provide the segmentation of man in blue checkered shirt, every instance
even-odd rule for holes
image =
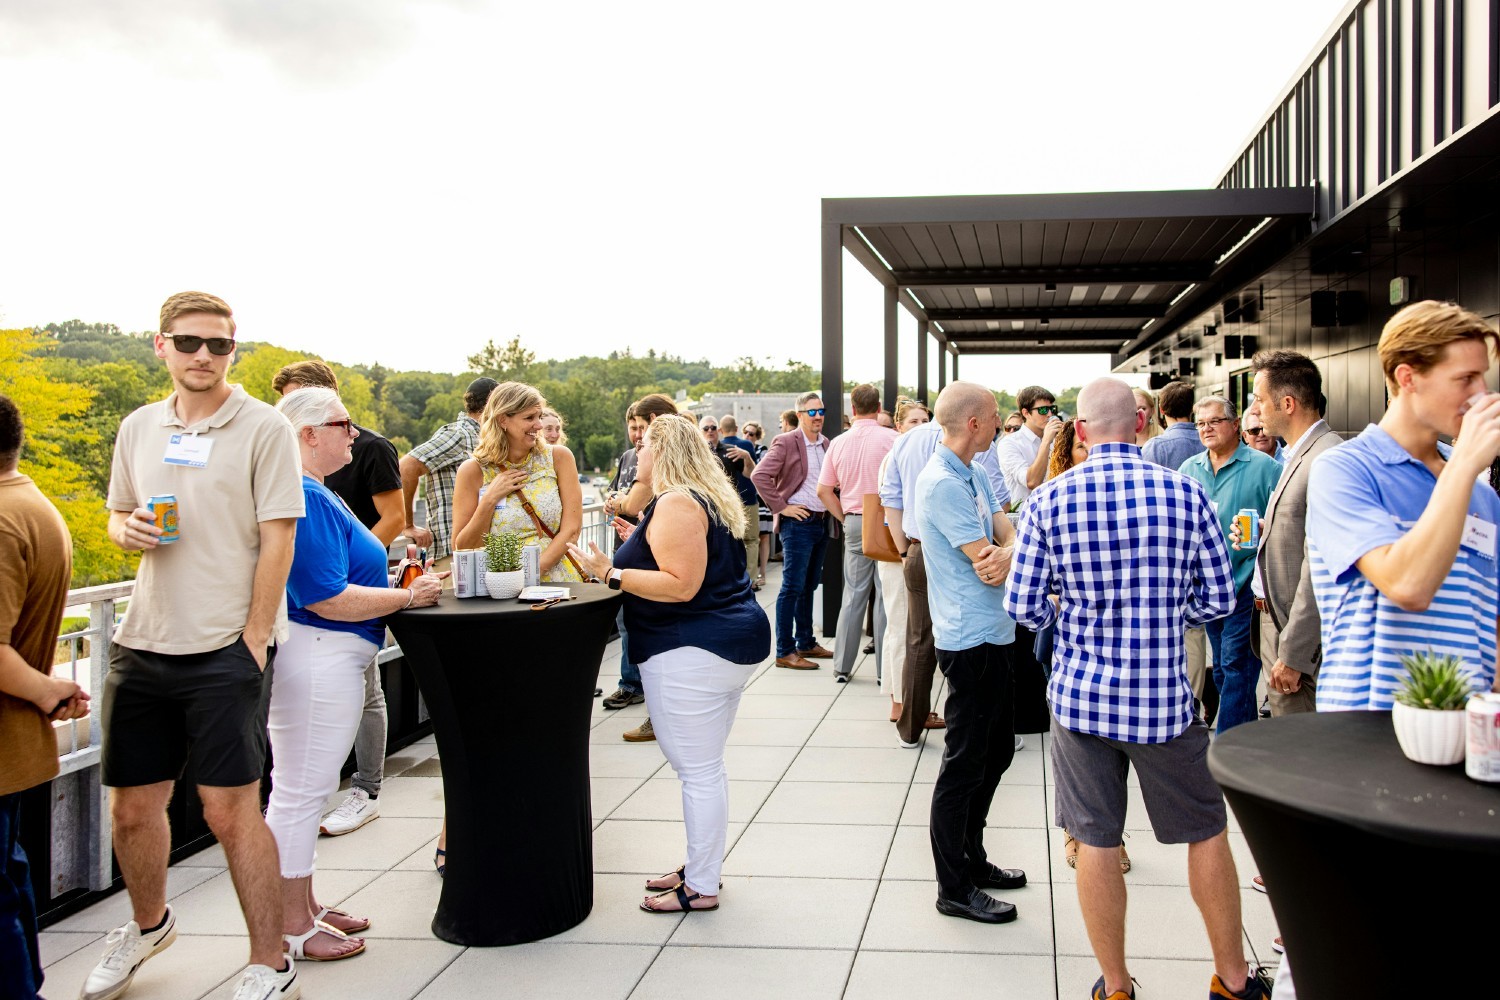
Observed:
[[[1163,843],[1189,843],[1190,883],[1204,919],[1216,962],[1210,996],[1257,998],[1269,995],[1244,960],[1238,880],[1227,839],[1223,797],[1207,769],[1208,729],[1195,715],[1185,664],[1183,629],[1221,618],[1235,606],[1235,589],[1225,537],[1203,488],[1188,478],[1145,461],[1134,442],[1146,419],[1125,382],[1105,377],[1087,385],[1078,397],[1077,434],[1089,449],[1088,461],[1046,483],[1022,513],[1005,607],[1017,622],[1035,630],[1057,625],[1049,699],[1052,707],[1051,758],[1056,780],[1056,823],[1079,840],[1078,891],[1082,912],[1103,973],[1092,994],[1100,1000],[1123,1000],[1132,996],[1124,946],[1125,888],[1118,860],[1126,813],[1128,765],[1135,768],[1155,835]]]

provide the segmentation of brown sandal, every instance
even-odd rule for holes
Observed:
[[[1070,868],[1076,869],[1078,850],[1078,841],[1064,829],[1065,845],[1065,861]],[[1123,844],[1120,847],[1120,865],[1122,874],[1128,874],[1132,868],[1132,862]]]
[[[717,902],[710,906],[696,907],[690,905],[695,901],[705,898],[700,893],[688,891],[684,883],[679,883],[676,887],[649,897],[640,904],[641,909],[650,913],[683,913],[715,910],[720,906]],[[651,900],[658,899],[669,895],[675,895],[681,909],[673,910],[663,909],[650,905]]]

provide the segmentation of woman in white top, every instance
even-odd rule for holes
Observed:
[[[882,651],[883,672],[881,679],[881,690],[891,698],[891,723],[899,720],[902,706],[895,696],[901,692],[906,653],[907,599],[902,564],[898,562],[877,561],[886,618],[885,636]],[[924,404],[918,401],[902,397],[897,402],[894,416],[897,432],[901,434],[930,420],[930,415]],[[883,482],[890,459],[889,451],[879,467],[877,482]]]

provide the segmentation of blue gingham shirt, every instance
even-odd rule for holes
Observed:
[[[1092,447],[1087,461],[1041,486],[1036,501],[1023,507],[1005,606],[1018,623],[1036,630],[1058,622],[1048,698],[1057,721],[1071,731],[1133,743],[1164,743],[1182,734],[1193,718],[1193,695],[1185,670],[1184,629],[1226,616],[1234,607],[1236,594],[1225,537],[1202,486],[1188,478],[1144,460],[1135,444],[1107,442]],[[1050,594],[1061,595],[1061,610],[1054,609]]]

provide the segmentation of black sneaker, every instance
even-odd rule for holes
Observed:
[[[603,699],[601,703],[606,710],[617,710],[632,705],[644,703],[645,699],[642,693],[628,691],[620,687],[611,695]]]
[[[1106,992],[1105,978],[1101,976],[1094,985],[1091,991],[1090,1000],[1135,1000],[1136,993],[1133,987],[1129,992],[1117,991],[1110,993]],[[1132,984],[1137,987],[1139,984],[1132,977]]]
[[[1211,978],[1209,1000],[1271,1000],[1273,983],[1269,974],[1264,967],[1250,966],[1245,987],[1238,993],[1230,991],[1223,983],[1217,973]]]

